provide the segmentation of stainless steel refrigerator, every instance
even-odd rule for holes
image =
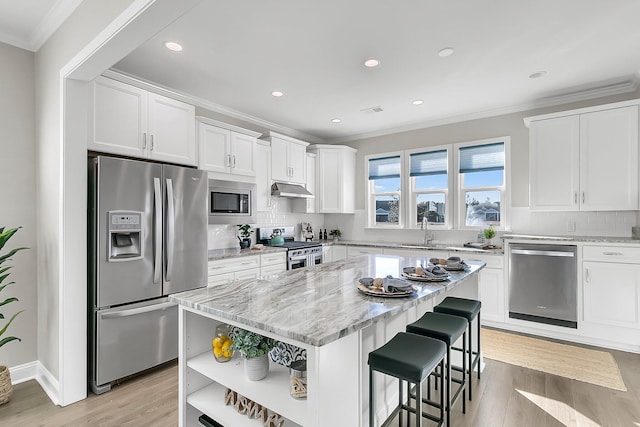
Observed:
[[[178,326],[177,305],[168,301],[168,294],[205,286],[207,282],[207,173],[200,170],[163,164],[99,156],[89,158],[88,225],[89,339],[90,385],[95,394],[109,391],[111,382],[176,358],[178,350]]]

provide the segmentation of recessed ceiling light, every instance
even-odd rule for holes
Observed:
[[[380,65],[380,61],[374,58],[371,58],[364,61],[364,65],[369,68],[373,68],[378,66]]]
[[[279,91],[272,91],[271,94],[272,96],[277,97],[282,97],[284,95],[283,92]]]
[[[334,118],[330,120],[332,121],[330,122],[335,123],[341,123],[341,119],[337,118]]]
[[[411,104],[416,105],[421,105],[425,102],[424,101],[420,99],[417,99],[411,102],[413,103]]]
[[[548,73],[545,71],[539,71],[529,75],[530,80],[531,79],[535,79],[543,77]]]
[[[442,49],[438,52],[438,56],[442,57],[446,57],[450,56],[454,53],[454,49],[450,47],[447,47]]]
[[[183,47],[179,44],[178,43],[169,41],[165,43],[165,47],[170,50],[175,52],[179,52],[183,50]]]

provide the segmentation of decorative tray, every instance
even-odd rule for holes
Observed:
[[[358,290],[366,295],[379,297],[392,298],[396,298],[409,296],[418,291],[417,287],[409,284],[405,281],[397,278],[388,277],[383,279],[361,278],[358,285]],[[382,280],[383,284],[382,287],[376,286],[373,284],[374,280]],[[393,292],[388,291],[389,287],[394,288],[396,285],[398,289]],[[406,288],[406,290],[401,290],[402,288]]]

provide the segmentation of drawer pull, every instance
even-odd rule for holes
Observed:
[[[623,256],[624,254],[620,252],[603,252],[603,255],[610,256]]]

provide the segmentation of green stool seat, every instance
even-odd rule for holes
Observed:
[[[377,371],[395,377],[399,379],[399,403],[382,425],[386,425],[396,414],[400,413],[400,425],[402,425],[402,409],[415,413],[417,427],[422,426],[422,417],[436,421],[441,425],[444,419],[443,393],[441,391],[441,399],[439,407],[432,402],[426,402],[440,408],[440,419],[428,413],[423,413],[421,407],[421,384],[438,366],[444,370],[444,360],[446,353],[446,345],[439,340],[409,333],[399,332],[389,341],[379,348],[369,353],[368,359],[369,369],[369,425],[374,427],[374,399],[373,372]],[[412,408],[404,404],[402,381],[415,384],[416,394],[416,407]],[[440,385],[444,389],[443,377]]]
[[[466,382],[465,378],[466,370],[466,334],[468,322],[465,318],[448,314],[432,312],[427,312],[419,319],[406,327],[406,332],[421,335],[439,340],[446,344],[446,356],[445,361],[446,371],[441,371],[440,376],[446,378],[446,411],[447,426],[450,426],[451,409],[462,393],[462,412],[466,414]],[[453,344],[462,336],[463,348],[462,367],[453,367],[451,360],[451,352]],[[452,372],[454,369],[462,372],[462,379],[453,379]],[[460,385],[452,396],[452,382],[455,382]],[[428,390],[427,398],[429,397],[430,387]]]
[[[459,337],[463,335],[467,327],[467,321],[463,318],[442,313],[428,312],[415,322],[406,327],[406,332],[413,333],[437,339],[443,341],[447,346],[451,346]]]
[[[444,313],[463,317],[467,319],[468,323],[468,360],[467,364],[469,368],[469,374],[468,378],[469,400],[472,401],[472,371],[477,365],[477,377],[479,381],[481,375],[479,366],[480,360],[481,324],[480,320],[481,302],[476,300],[456,297],[446,297],[441,303],[434,307],[434,311],[440,313]],[[472,323],[477,317],[477,347],[476,351],[473,350]]]
[[[450,314],[466,318],[469,321],[473,321],[480,311],[481,309],[481,302],[476,300],[467,299],[455,297],[446,297],[441,303],[434,307],[435,312]]]

